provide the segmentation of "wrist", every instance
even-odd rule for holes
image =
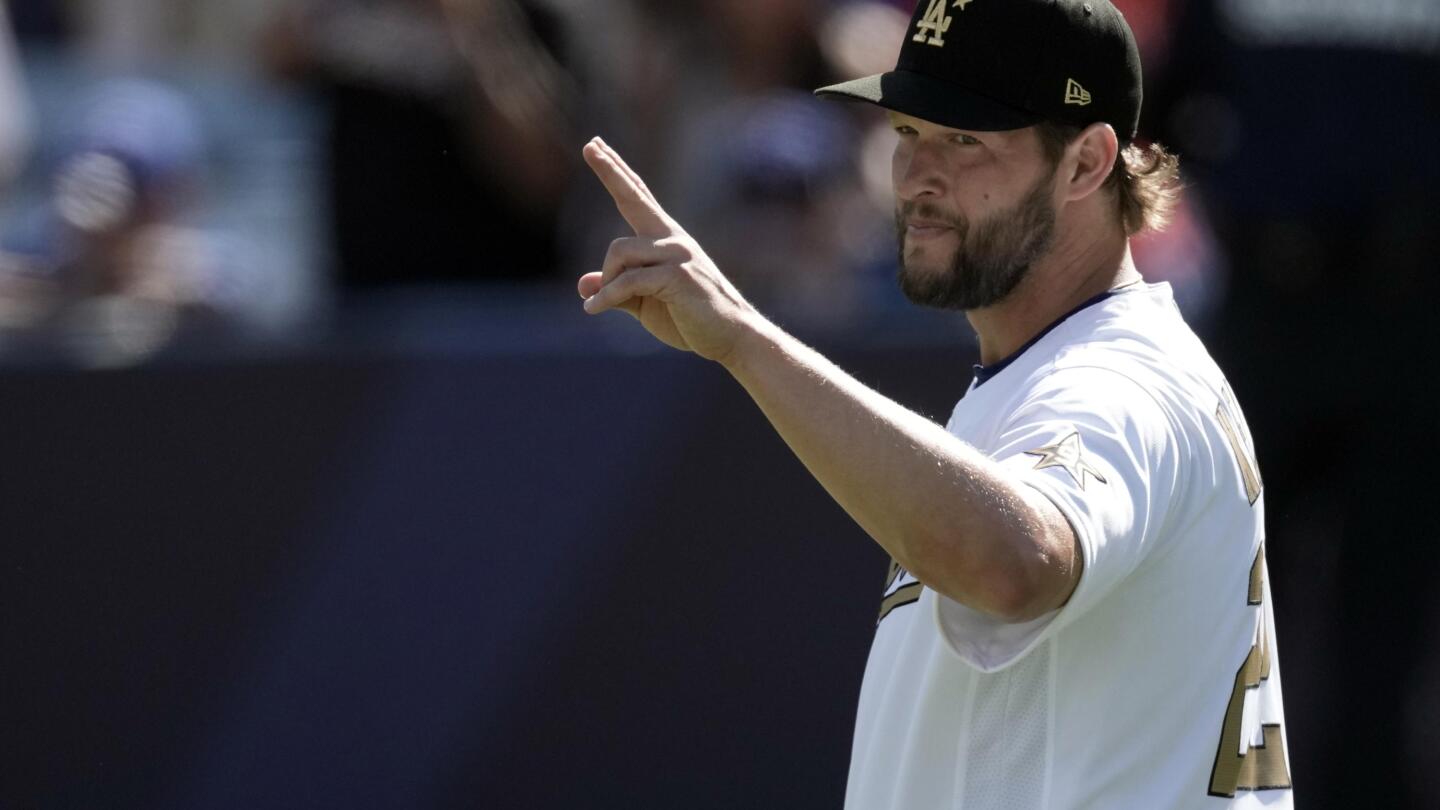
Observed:
[[[737,322],[735,338],[725,356],[716,358],[717,362],[738,379],[742,379],[754,366],[757,358],[774,351],[784,333],[774,324],[759,313],[753,311]]]

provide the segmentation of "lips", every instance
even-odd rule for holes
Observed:
[[[946,223],[930,220],[912,219],[907,221],[906,226],[907,238],[922,239],[939,238],[954,229]]]
[[[912,202],[897,207],[896,216],[898,235],[907,244],[912,244],[947,238],[953,234],[963,239],[964,220],[957,215],[952,215],[941,207],[931,203]]]

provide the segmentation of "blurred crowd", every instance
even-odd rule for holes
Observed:
[[[750,297],[814,322],[840,324],[860,310],[893,304],[894,242],[888,160],[893,136],[873,107],[816,102],[814,86],[890,68],[909,19],[909,0],[703,0],[685,5],[646,0],[254,0],[9,0],[0,30],[0,354],[128,365],[180,344],[267,340],[302,331],[348,301],[404,289],[559,281],[591,267],[620,228],[604,196],[583,170],[577,147],[597,132],[619,147]],[[1308,0],[1117,0],[1137,35],[1146,64],[1147,100],[1141,134],[1180,151],[1191,183],[1174,226],[1136,244],[1137,262],[1150,279],[1171,281],[1186,312],[1203,331],[1221,315],[1238,249],[1265,279],[1297,293],[1317,270],[1307,259],[1334,233],[1312,214],[1383,211],[1398,228],[1435,173],[1421,109],[1383,98],[1432,98],[1440,12],[1433,0],[1395,0],[1369,12]],[[1336,160],[1336,150],[1384,142],[1386,159]]]
[[[595,133],[616,145],[751,298],[794,319],[845,327],[859,311],[897,305],[888,126],[872,107],[816,102],[813,87],[891,68],[913,5],[905,0],[12,0],[0,6],[0,362],[115,368],[216,346],[263,346],[294,338],[354,301],[412,289],[560,287],[595,265],[623,226],[579,159],[580,146]],[[1440,3],[1435,0],[1115,0],[1137,34],[1147,73],[1142,138],[1162,141],[1181,155],[1188,188],[1174,225],[1135,244],[1137,264],[1151,281],[1166,280],[1230,373],[1276,481],[1271,508],[1295,539],[1274,545],[1275,568],[1352,578],[1360,590],[1422,600],[1435,552],[1372,539],[1414,531],[1393,503],[1424,502],[1420,484],[1388,459],[1397,432],[1420,425],[1435,353],[1428,330],[1440,245],[1434,226],[1440,177],[1434,130],[1440,107]],[[1364,775],[1373,793],[1335,806],[1400,806],[1406,796],[1440,807],[1440,692],[1426,685],[1440,676],[1440,607],[1389,616],[1385,600],[1358,601],[1337,611],[1337,644],[1354,651],[1329,679],[1286,678],[1292,710],[1333,704],[1337,743],[1294,735],[1297,756]],[[1380,688],[1400,696],[1381,707],[1346,709],[1348,696]],[[1286,638],[1289,661],[1328,661],[1314,641]],[[1383,504],[1362,535],[1348,535],[1344,519]],[[1376,686],[1374,668],[1399,656],[1398,679]],[[1399,653],[1372,630],[1383,625],[1413,641]]]
[[[643,0],[270,0],[240,4],[208,0],[11,0],[0,38],[0,358],[124,366],[185,348],[244,345],[300,333],[349,301],[404,290],[567,280],[596,262],[621,226],[579,159],[579,145],[598,132],[620,148],[748,295],[814,323],[842,324],[859,310],[892,304],[895,255],[888,161],[893,135],[871,107],[816,102],[809,92],[819,85],[892,67],[911,12],[906,0],[709,0],[685,5]],[[1198,198],[1185,206],[1174,229],[1137,247],[1152,277],[1172,280],[1195,318],[1209,318],[1223,289],[1226,262]],[[1131,0],[1126,6],[1152,66],[1163,65],[1179,20],[1177,1]]]

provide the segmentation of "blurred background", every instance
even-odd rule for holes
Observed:
[[[627,318],[586,319],[572,285],[625,229],[578,156],[594,133],[615,144],[753,301],[881,391],[942,422],[968,382],[976,348],[963,318],[912,309],[896,291],[888,128],[872,108],[814,102],[811,88],[893,66],[912,4],[868,0],[7,0],[0,16],[0,807],[839,807],[852,723],[886,559],[817,487],[724,372],[659,348]],[[1148,84],[1141,135],[1181,154],[1188,187],[1176,223],[1134,246],[1141,272],[1169,284],[1227,372],[1250,420],[1264,477],[1293,779],[1303,808],[1440,807],[1440,599],[1430,581],[1440,557],[1425,511],[1440,476],[1428,456],[1437,342],[1431,335],[1440,262],[1440,0],[1116,0],[1139,39]]]

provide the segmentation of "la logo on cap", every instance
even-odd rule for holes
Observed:
[[[1064,103],[1068,105],[1086,106],[1092,103],[1092,95],[1073,79],[1069,79],[1066,87]]]
[[[945,44],[943,37],[949,30],[953,22],[953,16],[948,13],[947,0],[930,0],[926,12],[917,23],[917,31],[912,40],[943,48]],[[964,12],[966,6],[975,0],[954,0],[953,7]]]

